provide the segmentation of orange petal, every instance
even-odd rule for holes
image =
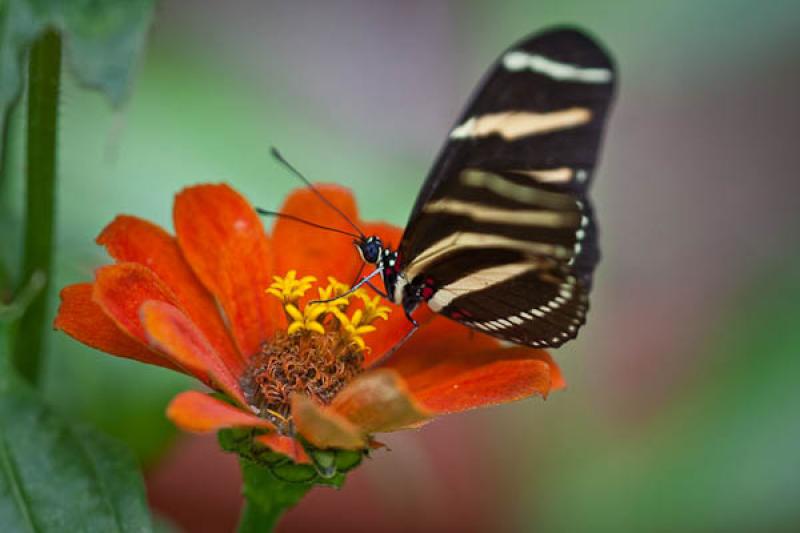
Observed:
[[[535,394],[546,396],[551,388],[551,366],[541,359],[521,358],[501,359],[508,350],[501,350],[494,353],[494,362],[479,366],[465,369],[446,378],[430,382],[423,386],[411,387],[414,397],[425,407],[439,414],[456,412],[474,408],[499,404],[522,399]]]
[[[560,367],[547,352],[542,351],[538,351],[539,358],[546,362],[550,368],[551,374],[551,380],[550,391],[557,391],[566,388],[567,384]]]
[[[352,282],[361,264],[360,256],[354,246],[352,237],[312,227],[287,219],[277,218],[271,235],[276,247],[275,268],[277,275],[283,275],[293,268],[300,275],[312,275],[324,283],[328,276],[333,276],[341,282],[348,284]],[[342,216],[324,202],[309,189],[299,189],[289,194],[281,209],[282,213],[290,214],[318,224],[353,233],[355,229],[346,222]],[[355,223],[359,224],[355,201],[349,190],[335,185],[315,185],[319,192]]]
[[[246,358],[258,352],[261,345],[273,332],[278,317],[282,317],[279,302],[265,293],[272,281],[272,255],[261,221],[247,200],[226,184],[195,186],[182,191],[176,198],[173,217],[179,244],[184,256],[200,280],[217,299],[224,310],[240,351]]]
[[[180,368],[161,355],[151,350],[145,345],[126,334],[112,321],[92,299],[92,283],[83,283],[65,287],[60,293],[61,303],[53,326],[63,331],[77,340],[91,347],[110,354],[164,367],[182,372]]]
[[[330,407],[360,428],[365,433],[392,431],[419,423],[430,417],[430,413],[420,406],[410,394],[404,381],[396,371],[385,369],[380,369],[364,373],[348,384],[335,398]]]
[[[293,419],[298,432],[313,445],[321,449],[333,448],[350,449],[364,449],[368,443],[361,431],[353,424],[341,415],[328,408],[322,407],[306,396],[299,394],[292,394],[291,409]]]
[[[148,267],[171,289],[184,311],[201,330],[229,368],[235,373],[242,372],[243,360],[234,345],[213,298],[199,281],[185,260],[174,238],[158,226],[136,217],[123,215],[118,217],[102,231],[97,240],[98,244],[103,245],[111,256],[118,261],[138,263]]]
[[[243,406],[247,404],[237,379],[222,362],[219,357],[199,330],[182,312],[172,305],[159,301],[147,301],[141,307],[141,321],[151,342],[162,351],[172,356],[173,360],[184,366],[199,365],[204,368],[215,385]]]
[[[454,356],[467,359],[470,354],[476,354],[498,347],[499,343],[495,338],[479,333],[440,315],[436,315],[425,325],[421,326],[412,338],[408,341],[387,361],[385,366],[396,369],[402,375],[408,379],[413,376],[426,372],[432,369],[439,369],[445,376],[449,369],[449,365],[453,364]]]
[[[294,463],[301,464],[311,464],[311,459],[307,454],[300,443],[296,439],[273,433],[256,436],[254,440],[268,447],[273,451],[289,457]]]
[[[179,427],[187,431],[203,433],[216,431],[224,428],[235,427],[254,427],[275,430],[274,426],[266,420],[244,411],[227,403],[197,391],[188,391],[179,394],[171,402],[167,409],[167,417]]]

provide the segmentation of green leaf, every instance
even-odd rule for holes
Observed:
[[[11,373],[6,356],[0,351],[0,523],[5,531],[45,531],[150,532],[152,527],[145,500],[143,482],[129,451],[119,443],[93,430],[65,422],[44,405],[29,386]]]
[[[81,420],[126,444],[135,454],[140,465],[150,466],[161,457],[178,434],[174,426],[165,416],[166,404],[178,393],[194,386],[195,382],[187,376],[130,360],[112,357],[84,346],[64,334],[54,333],[49,341],[50,348],[46,366],[46,373],[42,382],[43,393],[49,405],[58,405],[59,411],[72,419]],[[62,283],[53,283],[60,287]]]
[[[143,46],[151,19],[153,0],[128,0],[123,2],[112,0],[0,0],[0,116],[5,117],[5,112],[20,93],[22,87],[24,58],[32,42],[47,28],[55,28],[64,38],[67,59],[73,73],[83,85],[100,90],[117,106],[126,96],[135,70],[136,60]]]

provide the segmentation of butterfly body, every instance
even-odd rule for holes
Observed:
[[[596,227],[588,190],[596,164],[603,128],[613,95],[615,74],[610,58],[594,41],[576,29],[554,29],[524,39],[506,51],[491,68],[456,123],[422,187],[397,250],[386,247],[377,237],[364,237],[355,243],[366,262],[375,264],[382,277],[387,298],[401,306],[413,323],[412,313],[421,304],[464,325],[514,343],[538,347],[556,347],[575,337],[585,321],[593,272],[599,258]]]

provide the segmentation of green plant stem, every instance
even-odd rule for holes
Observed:
[[[280,479],[273,474],[270,469],[256,464],[245,459],[240,459],[243,481],[243,491],[246,501],[240,520],[237,533],[265,533],[273,531],[278,521],[285,511],[297,504],[313,485],[311,482],[303,483],[289,482]]]
[[[22,280],[29,280],[37,271],[45,275],[45,287],[34,299],[21,318],[14,339],[13,362],[20,375],[32,383],[37,383],[41,365],[44,329],[48,311],[47,300],[51,271],[54,234],[54,222],[58,102],[61,66],[61,37],[56,31],[48,30],[35,41],[30,51],[29,64],[26,158],[26,206]]]
[[[0,209],[7,207],[6,203],[7,191],[10,179],[8,176],[10,169],[12,135],[14,111],[18,104],[19,99],[17,99],[3,112],[2,131],[0,134]]]

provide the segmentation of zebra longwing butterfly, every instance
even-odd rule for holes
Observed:
[[[360,236],[355,243],[364,261],[376,265],[376,269],[357,283],[352,290],[380,274],[386,291],[384,297],[402,306],[411,323],[418,325],[411,314],[422,302],[446,317],[506,341],[537,347],[556,347],[575,337],[586,318],[592,275],[599,258],[596,225],[587,191],[595,168],[604,125],[613,96],[615,75],[611,59],[592,39],[576,29],[559,28],[532,35],[506,50],[490,69],[453,128],[421,190],[397,250],[388,249],[377,236]]]

